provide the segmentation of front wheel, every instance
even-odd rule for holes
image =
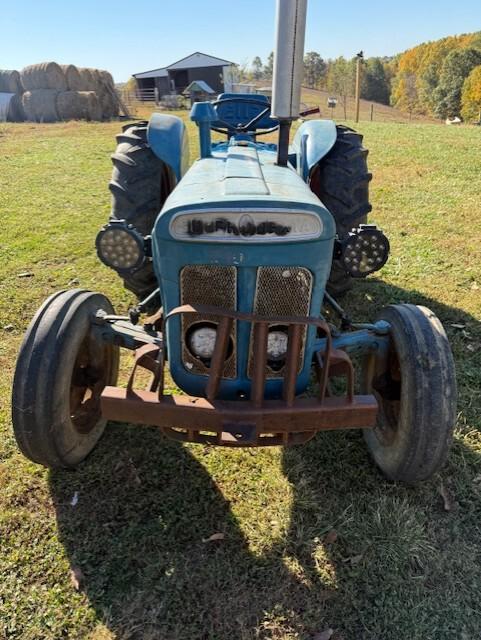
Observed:
[[[33,319],[25,335],[17,361],[14,378],[12,400],[12,419],[14,432],[19,448],[30,460],[51,468],[74,467],[90,453],[103,433],[106,421],[102,419],[100,409],[100,395],[105,386],[116,384],[119,359],[119,348],[102,341],[92,324],[93,315],[101,309],[107,313],[114,313],[108,298],[100,294],[81,290],[71,290],[55,294],[46,300]]]
[[[364,385],[366,393],[373,393],[379,402],[379,412],[375,428],[364,432],[367,445],[376,463],[387,477],[393,480],[413,483],[430,478],[443,464],[449,450],[456,418],[456,383],[453,357],[444,328],[435,314],[425,307],[408,304],[386,306],[379,317],[391,325],[391,337],[389,351],[381,356],[370,356],[364,364]]]

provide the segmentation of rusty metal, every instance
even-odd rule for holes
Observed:
[[[228,350],[233,323],[233,319],[228,317],[222,317],[217,330],[215,346],[210,367],[211,373],[207,384],[206,395],[209,400],[213,400],[217,395],[221,377]]]
[[[281,445],[297,444],[308,440],[321,430],[369,428],[374,427],[378,409],[377,401],[373,395],[354,395],[354,372],[349,356],[344,352],[333,348],[328,324],[320,318],[290,316],[282,317],[266,317],[203,305],[184,305],[173,310],[165,317],[165,322],[181,314],[198,314],[221,317],[206,389],[206,398],[163,394],[164,355],[162,346],[149,344],[137,349],[134,367],[126,389],[106,386],[101,397],[102,417],[113,420],[159,426],[167,436],[178,440],[207,443],[233,447]],[[249,400],[226,401],[217,399],[218,392],[233,323],[240,320],[253,324],[254,356],[251,396]],[[326,336],[326,349],[316,355],[320,388],[318,398],[295,398],[299,351],[302,347],[302,334],[309,325],[317,327]],[[282,399],[274,400],[264,398],[266,371],[268,329],[273,324],[288,325],[288,347],[284,372]],[[347,384],[346,396],[327,396],[327,384],[330,376],[345,376]],[[135,375],[139,366],[151,372],[154,377],[148,391],[135,390]]]
[[[351,404],[343,397],[328,397],[321,405],[316,398],[301,398],[296,400],[292,407],[288,407],[283,400],[264,400],[263,407],[257,408],[249,401],[210,401],[204,398],[185,396],[165,396],[161,402],[156,394],[146,390],[128,394],[126,389],[115,387],[106,387],[101,398],[103,417],[112,420],[152,425],[170,429],[179,429],[196,432],[200,436],[202,432],[222,434],[228,425],[228,431],[232,433],[234,425],[256,425],[257,443],[261,443],[259,436],[266,434],[302,433],[326,430],[367,428],[374,426],[377,413],[377,403],[373,396],[356,396]],[[195,439],[199,442],[204,439]]]
[[[252,401],[255,407],[261,407],[263,402],[266,374],[267,352],[268,330],[268,323],[264,322],[256,322],[254,325],[254,344],[253,348],[254,360],[254,366],[252,378]]]
[[[286,356],[286,360],[284,380],[283,396],[286,403],[289,407],[293,405],[295,399],[295,395],[297,376],[298,359],[300,351],[302,347],[302,328],[299,324],[294,324],[289,327],[288,340],[288,348]]]

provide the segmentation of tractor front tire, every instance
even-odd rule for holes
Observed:
[[[169,173],[164,163],[154,154],[147,141],[147,121],[125,126],[123,132],[116,137],[118,147],[112,156],[113,170],[109,186],[112,196],[111,218],[125,220],[145,236],[151,234],[156,218],[171,188]],[[158,285],[151,262],[147,262],[134,273],[124,277],[124,285],[141,300],[145,298],[156,289]]]
[[[389,352],[383,360],[371,355],[366,361],[364,371],[364,392],[374,394],[379,404],[377,423],[374,429],[364,431],[364,436],[371,454],[378,466],[389,479],[411,484],[428,479],[441,468],[448,454],[456,418],[456,381],[453,357],[445,331],[439,319],[427,308],[410,304],[400,304],[387,306],[381,313],[379,319],[387,321],[391,327]]]
[[[12,419],[15,436],[20,449],[26,457],[35,462],[51,468],[71,468],[80,463],[92,450],[103,433],[106,422],[100,413],[100,395],[105,386],[116,384],[118,371],[119,355],[118,347],[101,340],[100,336],[92,327],[93,316],[99,309],[111,315],[114,311],[108,299],[103,295],[82,290],[71,290],[54,294],[46,300],[30,323],[19,352],[14,376],[12,402]]]
[[[372,209],[369,199],[369,183],[373,176],[368,170],[367,158],[368,150],[363,147],[363,139],[362,135],[344,125],[337,125],[337,139],[332,149],[315,167],[311,176],[310,187],[335,218],[337,234],[340,240],[344,239],[351,230],[367,222],[367,217]],[[352,287],[352,277],[347,273],[338,260],[334,259],[327,287],[328,291],[335,297],[343,294]]]

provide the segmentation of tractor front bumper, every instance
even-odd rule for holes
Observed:
[[[375,397],[371,395],[354,395],[354,375],[352,362],[345,351],[333,347],[329,326],[322,319],[301,317],[273,318],[222,310],[217,337],[206,388],[206,398],[181,395],[165,395],[164,390],[164,351],[161,344],[151,342],[136,349],[134,366],[127,387],[106,387],[101,394],[101,412],[105,419],[116,421],[157,426],[170,438],[184,441],[238,447],[300,444],[312,438],[318,431],[329,430],[371,428],[375,425],[378,407]],[[232,323],[237,320],[251,322],[254,334],[254,366],[250,398],[226,401],[217,398],[223,365],[226,356]],[[313,325],[325,335],[325,348],[315,354],[315,364],[318,380],[318,397],[296,397],[296,380],[302,340],[302,332],[307,325]],[[283,398],[277,400],[265,399],[268,328],[272,323],[288,325],[288,347],[283,374]],[[166,320],[174,315],[193,313],[220,315],[220,309],[186,305],[171,312]],[[341,396],[331,396],[328,392],[328,383],[331,376],[344,377],[346,381],[346,394]],[[152,374],[152,382],[148,391],[134,389],[137,368],[145,369]]]

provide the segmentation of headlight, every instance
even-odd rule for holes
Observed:
[[[188,333],[187,338],[187,346],[193,355],[204,360],[209,360],[212,356],[215,348],[217,329],[212,325],[205,324],[201,326],[193,326]]]
[[[145,259],[145,241],[143,236],[134,228],[124,220],[111,220],[98,234],[96,240],[96,247],[98,256],[101,261],[108,266],[119,272],[134,271],[140,267]]]
[[[288,347],[288,336],[286,330],[279,328],[273,328],[268,332],[267,349],[268,359],[275,362],[284,359],[286,355]]]
[[[342,242],[340,252],[340,258],[343,265],[347,272],[353,277],[364,277],[382,268],[387,261],[390,248],[388,238],[374,225],[362,225],[357,229],[352,231],[349,235],[346,240]]]

